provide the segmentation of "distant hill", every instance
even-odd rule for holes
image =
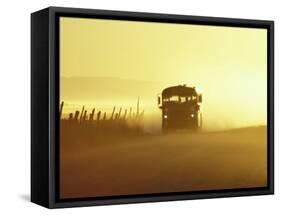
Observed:
[[[159,82],[155,82],[138,80],[131,80],[112,77],[62,77],[60,83],[61,98],[66,101],[71,100],[85,100],[89,101],[89,100],[112,99],[116,100],[129,99],[135,99],[139,96],[143,99],[148,99],[156,97],[158,93],[161,93],[162,89],[166,87],[165,85]]]

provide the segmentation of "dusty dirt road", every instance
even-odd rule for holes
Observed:
[[[115,140],[111,143],[84,145],[76,143],[76,147],[69,147],[66,143],[61,145],[60,166],[60,192],[61,198],[72,198],[119,195],[140,194],[168,192],[189,191],[257,187],[262,187],[267,185],[267,172],[266,127],[255,127],[219,132],[185,133],[170,134],[138,137],[126,140]]]

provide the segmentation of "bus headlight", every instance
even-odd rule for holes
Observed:
[[[164,115],[164,119],[167,119],[168,117],[168,115]]]
[[[190,118],[194,118],[194,114],[189,115],[192,117]]]

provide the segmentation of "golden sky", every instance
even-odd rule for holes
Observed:
[[[131,80],[140,80],[164,84],[159,86],[167,87],[171,85],[185,84],[198,87],[203,93],[203,109],[204,121],[208,125],[215,125],[219,127],[237,127],[266,124],[267,60],[267,30],[263,29],[228,27],[176,24],[124,21],[61,17],[60,22],[60,73],[62,77],[114,77]],[[61,80],[61,98],[71,100],[71,94],[79,89],[64,90],[64,84]],[[160,93],[162,89],[157,92],[153,92],[151,99],[154,103],[155,93]]]

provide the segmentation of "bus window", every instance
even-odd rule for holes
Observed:
[[[187,102],[186,97],[180,96],[180,103],[183,103]]]
[[[169,99],[169,101],[174,102],[179,102],[179,96],[171,96]]]

